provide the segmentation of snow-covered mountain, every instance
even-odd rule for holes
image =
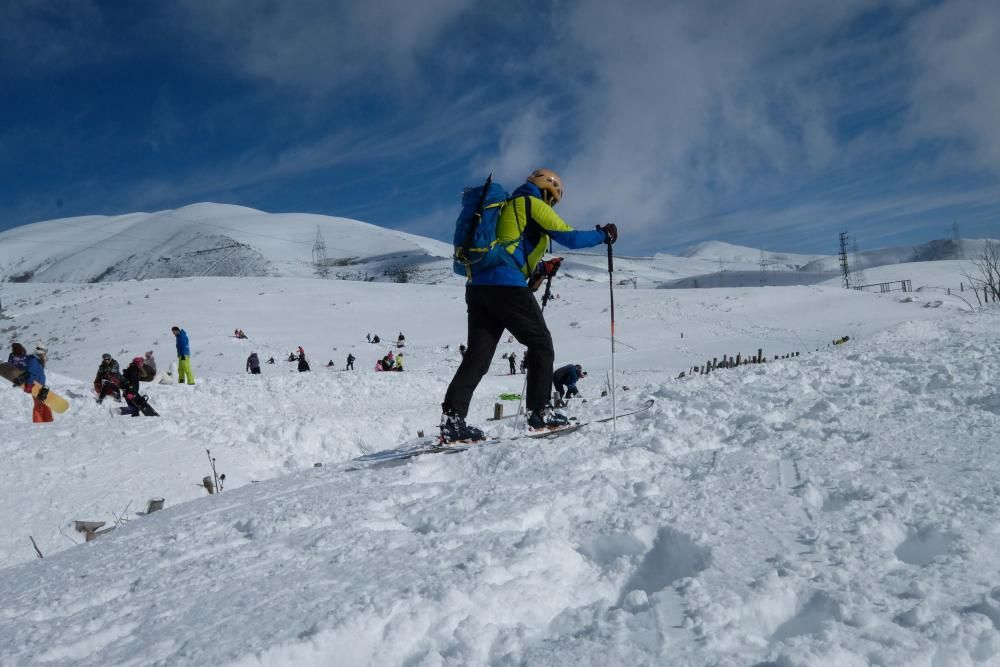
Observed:
[[[745,270],[757,268],[762,262],[776,270],[794,270],[826,257],[822,255],[795,254],[761,250],[727,243],[719,241],[708,241],[692,246],[682,253],[683,257],[711,260],[724,265],[729,265],[736,270]]]
[[[218,204],[195,204],[175,210],[114,216],[89,216],[54,220],[18,227],[0,234],[0,282],[96,282],[135,279],[216,276],[326,277],[350,280],[439,282],[451,278],[450,245],[350,219],[310,214],[271,214],[244,207]]]
[[[103,282],[120,280],[209,276],[306,277],[359,281],[461,284],[461,278],[452,273],[450,244],[349,219],[310,214],[273,214],[239,206],[203,203],[167,211],[110,216],[88,216],[39,222],[0,233],[0,282]],[[660,253],[650,256],[619,256],[615,262],[616,279],[624,284],[675,288],[813,284],[839,273],[839,257],[772,252],[714,241],[693,246],[679,256]],[[852,266],[858,258],[863,269],[889,264],[974,257],[982,248],[983,240],[941,241],[915,246],[866,251],[850,258]],[[604,280],[608,269],[605,255],[599,251],[568,251],[557,246],[553,250],[566,258],[562,273],[568,279],[591,282]]]

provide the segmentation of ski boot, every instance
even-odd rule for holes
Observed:
[[[475,427],[467,425],[464,418],[453,413],[444,413],[442,416],[441,427],[441,440],[444,444],[461,441],[468,442],[476,442],[484,439],[485,435],[483,431]]]
[[[527,421],[528,426],[530,430],[552,430],[567,426],[570,422],[565,416],[559,413],[555,412],[551,406],[547,406],[541,409],[531,411]]]

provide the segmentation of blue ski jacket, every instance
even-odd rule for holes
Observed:
[[[574,387],[579,379],[579,374],[575,364],[571,364],[558,368],[553,374],[553,383],[556,385],[563,385],[569,387]]]
[[[176,337],[176,348],[178,357],[190,357],[190,348],[188,336],[182,328]]]
[[[45,387],[46,379],[42,362],[35,355],[29,355],[26,359],[25,368],[27,375],[25,384],[29,385],[37,383]]]

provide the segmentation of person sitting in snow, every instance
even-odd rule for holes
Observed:
[[[129,414],[134,417],[138,416],[143,413],[143,408],[147,406],[145,399],[140,392],[140,383],[143,373],[144,357],[136,356],[131,362],[122,375],[121,390],[124,396],[127,407],[121,409],[123,414]]]
[[[380,342],[380,338],[377,334],[372,337],[371,342],[373,344],[379,344]]]
[[[106,396],[112,396],[116,402],[121,400],[120,385],[122,381],[120,367],[117,361],[113,359],[110,353],[104,353],[94,381],[94,389],[98,396],[97,403],[102,403]]]
[[[267,361],[266,363],[269,364],[274,364],[276,363],[274,358],[272,355]]]
[[[289,362],[293,362],[297,361],[297,357],[295,353],[291,351],[287,360]]]
[[[401,348],[405,346],[405,337],[401,331],[398,336],[396,346],[397,344],[397,348]]]
[[[143,373],[142,380],[147,382],[154,381],[157,375],[157,365],[153,351],[148,351],[144,354],[142,367]]]
[[[331,368],[335,365],[332,359],[330,359],[327,364],[326,366],[329,368]]]
[[[13,342],[11,346],[11,352],[8,357],[7,363],[20,369],[24,369],[26,364],[28,354],[23,345],[17,342]]]
[[[395,362],[395,366],[392,370],[399,371],[403,371],[403,354],[401,351],[396,357]]]

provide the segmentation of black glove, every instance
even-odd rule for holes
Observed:
[[[18,387],[24,384],[27,374],[23,373],[12,381],[14,387]]]
[[[603,226],[597,225],[597,229],[603,232],[605,236],[604,244],[612,244],[618,239],[618,234],[616,225],[612,223],[609,223]]]
[[[47,397],[49,393],[49,389],[47,387],[43,386],[37,395],[37,399],[44,402]]]

